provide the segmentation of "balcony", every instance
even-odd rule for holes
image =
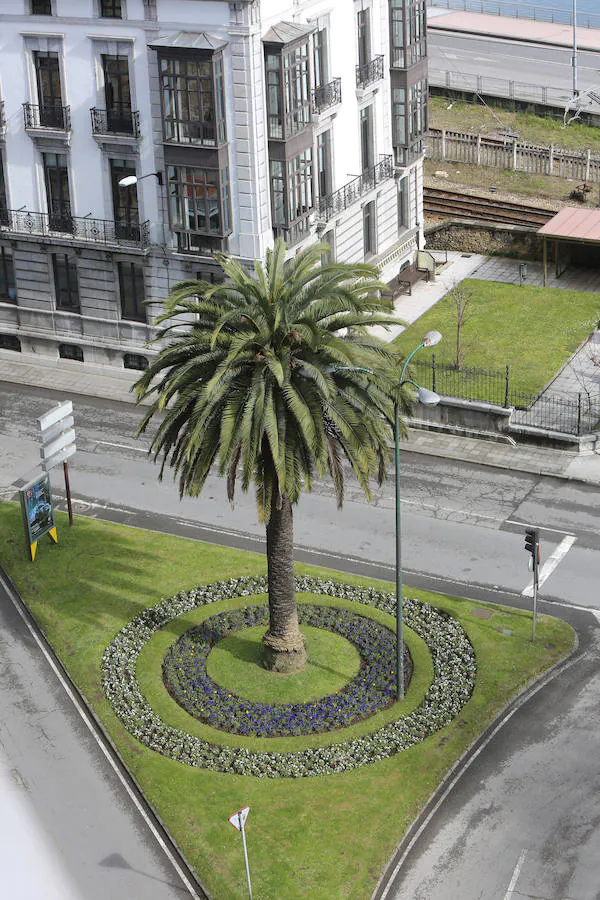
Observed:
[[[312,95],[312,112],[316,115],[337,104],[341,103],[342,98],[341,87],[341,78],[335,78],[330,82],[313,90]]]
[[[392,154],[380,157],[380,162],[367,170],[335,192],[319,198],[317,202],[316,213],[318,220],[323,223],[343,211],[356,202],[378,184],[394,175],[394,167]]]
[[[379,55],[363,65],[356,67],[356,86],[360,88],[364,88],[384,77],[384,55]]]
[[[128,222],[71,216],[66,208],[54,210],[49,214],[24,210],[5,210],[0,217],[0,231],[9,232],[17,235],[40,236],[67,236],[77,241],[103,245],[125,246],[144,249],[150,245],[150,225],[148,221],[138,224]]]
[[[140,137],[139,112],[132,110],[129,104],[118,104],[108,109],[93,108],[90,110],[93,135],[103,137],[124,136],[136,139]]]
[[[46,129],[53,131],[67,132],[71,130],[70,107],[53,104],[36,105],[29,103],[23,103],[25,129],[29,130]]]

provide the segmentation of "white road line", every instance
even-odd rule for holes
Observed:
[[[113,442],[101,441],[95,441],[96,446],[100,446],[115,447],[121,449],[125,449],[147,454],[149,449],[142,447],[122,444]]]
[[[576,537],[572,535],[567,535],[564,538],[541,568],[539,575],[538,587],[541,587],[558,565],[576,541]],[[533,585],[529,584],[521,593],[522,597],[533,597]]]
[[[525,858],[527,853],[527,849],[523,849],[520,855],[512,875],[512,877],[504,897],[504,900],[512,900],[513,895]]]
[[[545,526],[543,529],[544,533],[553,532],[559,534],[572,536],[573,533],[567,532],[563,529],[557,529]],[[506,519],[505,524],[515,525],[522,528],[530,527],[529,523],[513,520]]]

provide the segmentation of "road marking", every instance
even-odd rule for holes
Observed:
[[[119,443],[103,441],[99,441],[95,441],[96,446],[104,445],[102,446],[112,447],[134,451],[146,454],[148,453],[148,449],[143,447],[128,445],[124,445]]]
[[[544,534],[545,533],[551,532],[564,535],[574,536],[573,533],[567,532],[563,529],[557,529],[545,526],[544,525],[543,530]],[[517,526],[521,528],[531,527],[529,523],[520,522],[520,521],[506,519],[505,524],[513,525]]]
[[[527,853],[527,849],[523,849],[516,864],[510,883],[504,897],[504,900],[511,900]]]
[[[539,575],[538,588],[544,583],[556,568],[575,542],[577,538],[573,535],[567,535],[564,538],[541,568]],[[533,585],[528,585],[521,593],[522,596],[529,597],[533,597]]]

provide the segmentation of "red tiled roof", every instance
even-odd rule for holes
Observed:
[[[594,242],[600,242],[600,209],[591,210],[579,208],[565,207],[539,229],[538,233],[545,236],[567,239]]]

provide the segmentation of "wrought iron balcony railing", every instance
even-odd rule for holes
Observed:
[[[380,156],[380,162],[370,168],[335,192],[319,198],[316,209],[317,216],[320,221],[327,221],[356,202],[366,193],[379,183],[388,178],[393,177],[394,172],[393,155]]]
[[[136,138],[140,137],[139,112],[132,110],[129,104],[117,104],[107,109],[94,108],[90,109],[93,134],[102,135],[129,135]]]
[[[357,87],[365,87],[374,82],[383,78],[384,74],[384,55],[379,55],[363,65],[356,67],[356,83]]]
[[[315,115],[341,102],[342,97],[341,88],[341,78],[335,78],[326,85],[320,86],[313,90],[312,95],[312,110]]]
[[[27,102],[23,104],[24,114],[25,128],[48,128],[58,130],[70,131],[71,127],[70,111],[70,107],[53,104],[35,105]]]
[[[59,210],[49,213],[49,214],[24,210],[5,210],[0,217],[0,230],[20,234],[34,235],[67,234],[74,239],[93,243],[123,245],[144,248],[150,245],[150,221],[137,224],[119,221],[97,219],[89,217],[73,217]]]

